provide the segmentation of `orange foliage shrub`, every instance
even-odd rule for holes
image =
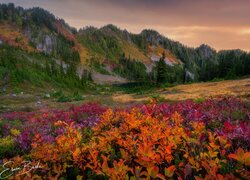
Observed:
[[[102,115],[100,123],[92,129],[92,133],[86,133],[83,129],[75,128],[73,123],[69,124],[60,121],[55,124],[55,128],[64,128],[64,134],[57,136],[54,144],[45,143],[38,134],[34,140],[32,153],[29,155],[32,159],[40,162],[44,166],[45,172],[36,173],[44,177],[51,178],[68,177],[73,171],[78,178],[88,178],[107,177],[111,179],[163,179],[176,178],[183,179],[187,178],[204,179],[235,179],[239,177],[245,178],[249,177],[249,152],[245,152],[241,149],[237,150],[236,154],[232,154],[231,142],[224,136],[220,136],[206,129],[205,125],[201,122],[190,122],[189,126],[184,126],[182,117],[176,112],[167,118],[159,116],[153,117],[148,114],[142,114],[137,108],[130,111],[116,111],[109,110]]]

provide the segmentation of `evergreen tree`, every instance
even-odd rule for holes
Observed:
[[[63,61],[61,61],[60,64],[60,73],[61,77],[64,77],[65,75],[63,64]]]
[[[157,75],[156,79],[157,83],[158,84],[166,82],[167,76],[167,64],[165,62],[165,54],[163,53],[161,58],[160,59],[158,63],[157,61],[156,68]]]
[[[55,61],[51,61],[51,74],[56,76],[57,74],[56,64]]]

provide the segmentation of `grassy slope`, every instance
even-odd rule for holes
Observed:
[[[145,63],[150,63],[150,60],[149,59],[135,44],[127,42],[128,41],[123,40],[122,43],[122,48],[124,53],[125,51],[125,56],[130,58],[139,60]]]
[[[190,99],[194,99],[221,95],[229,95],[233,96],[240,97],[244,100],[250,101],[250,78],[244,78],[246,79],[234,80],[229,80],[217,82],[196,83],[184,85],[178,85],[173,87],[167,88],[156,89],[145,94],[140,95],[138,94],[118,94],[113,96],[114,101],[119,101],[123,103],[135,102],[141,102],[149,100],[149,97],[154,96],[158,96],[163,99],[167,101],[178,101]]]
[[[82,63],[85,63],[85,60],[90,57],[89,56],[88,49],[80,43],[78,41],[76,38],[76,36],[69,31],[71,30],[66,29],[63,25],[59,20],[56,20],[55,25],[57,29],[57,31],[67,39],[74,42],[75,43],[75,47],[74,48],[79,52],[80,58]]]
[[[176,64],[180,63],[180,60],[176,59],[178,58],[168,50],[163,48],[160,46],[153,47],[149,45],[148,46],[147,48],[148,54],[152,54],[160,57],[160,55],[161,57],[163,53],[165,53],[166,58],[173,63],[177,63]]]
[[[113,31],[108,28],[98,30],[100,35],[104,38],[110,37],[113,38],[120,47],[119,53],[114,51],[112,55],[116,62],[119,57],[120,52],[124,52],[126,57],[130,57],[132,59],[136,59],[145,63],[146,64],[151,64],[150,55],[154,54],[161,57],[162,52],[165,51],[166,57],[171,60],[175,62],[177,61],[175,56],[169,52],[160,47],[152,48],[151,46],[148,50],[146,54],[136,45],[132,42],[130,42],[125,38],[120,30]],[[89,37],[92,41],[86,40],[85,36],[78,35],[77,37],[58,20],[55,20],[54,24],[59,34],[63,35],[66,39],[74,42],[74,48],[79,52],[81,63],[86,65],[88,60],[94,57],[100,60],[102,63],[106,58],[105,52],[109,51],[104,49],[100,46],[100,42],[95,42],[94,39],[95,39],[94,35],[90,35]],[[14,25],[7,23],[1,23],[0,26],[1,31],[0,32],[0,38],[9,44],[13,46],[20,47],[25,50],[30,51],[28,52],[37,51],[29,44],[29,40],[23,35],[21,30]]]
[[[5,23],[0,23],[0,39],[4,40],[6,42],[10,45],[17,47],[19,47],[30,52],[36,51],[35,50],[35,49],[29,45],[29,42],[27,38],[23,35],[19,29],[19,28],[14,25],[9,24]]]
[[[131,59],[135,59],[144,62],[145,64],[149,64],[152,63],[150,59],[152,55],[158,56],[160,57],[161,56],[163,52],[165,52],[166,58],[175,63],[180,63],[180,61],[176,58],[177,57],[168,50],[162,48],[161,46],[153,47],[148,44],[147,52],[146,53],[135,44],[132,42],[126,39],[126,38],[121,30],[117,29],[114,30],[107,26],[100,29],[92,29],[90,28],[81,32],[77,35],[78,42],[84,47],[86,47],[85,50],[87,49],[87,56],[83,56],[88,59],[92,57],[94,57],[102,61],[107,58],[106,55],[107,50],[112,53],[112,58],[113,56],[116,61],[119,57],[119,53],[117,52],[113,53],[109,49],[105,50],[101,45],[100,39],[105,41],[104,39],[112,38],[116,43],[119,47],[121,52],[124,52],[126,57],[130,57]]]

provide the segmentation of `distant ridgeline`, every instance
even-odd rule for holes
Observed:
[[[9,72],[13,81],[20,83],[24,81],[33,81],[32,79],[38,79],[42,82],[52,82],[68,87],[75,86],[81,88],[92,82],[91,72],[105,74],[111,76],[120,76],[125,78],[129,81],[157,84],[174,83],[182,83],[200,81],[208,81],[216,78],[229,79],[239,77],[250,74],[250,54],[241,50],[216,51],[207,45],[202,45],[197,48],[191,48],[165,37],[153,30],[144,30],[139,34],[132,34],[113,25],[108,25],[101,28],[87,27],[83,28],[78,31],[65,23],[64,20],[57,18],[47,11],[40,8],[24,9],[20,7],[15,7],[14,4],[0,4],[0,76]]]

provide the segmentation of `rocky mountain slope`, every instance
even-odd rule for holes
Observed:
[[[90,70],[94,73],[97,72],[110,78],[120,76],[124,78],[129,78],[125,72],[132,68],[129,66],[140,67],[145,66],[146,73],[154,73],[154,68],[157,62],[161,58],[163,53],[165,54],[165,62],[170,70],[174,68],[173,73],[183,71],[188,81],[196,81],[200,80],[207,75],[204,69],[209,69],[217,64],[224,57],[233,58],[239,56],[246,56],[246,52],[236,50],[217,52],[212,48],[204,44],[196,48],[191,48],[170,39],[153,30],[144,30],[139,34],[134,34],[130,33],[126,30],[122,30],[113,25],[108,25],[101,28],[89,27],[84,27],[78,31],[70,26],[62,20],[45,10],[40,8],[24,9],[20,7],[16,7],[12,4],[0,4],[0,42],[14,47],[18,47],[28,52],[41,53],[62,61],[67,64],[76,64],[81,69],[77,72],[82,72],[86,69]],[[122,57],[129,60],[127,64],[122,63]],[[135,65],[133,63],[134,61],[142,63]]]

